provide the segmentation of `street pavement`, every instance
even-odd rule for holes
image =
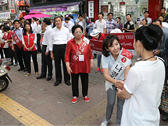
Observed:
[[[73,104],[71,102],[72,98],[72,94],[71,87],[66,85],[63,80],[61,84],[56,87],[54,85],[55,81],[55,69],[53,69],[53,75],[52,80],[48,81],[47,82],[46,78],[37,80],[35,76],[34,68],[33,63],[31,64],[32,70],[31,75],[27,77],[24,76],[26,72],[18,72],[19,66],[11,66],[11,70],[9,74],[13,82],[9,84],[9,87],[4,91],[0,93],[0,126],[7,125],[100,125],[105,117],[106,103],[106,93],[104,84],[105,80],[103,76],[99,71],[99,73],[95,73],[96,68],[97,64],[97,59],[94,59],[94,67],[89,75],[89,84],[88,97],[90,98],[90,102],[86,103],[83,99],[81,91],[81,83],[79,79],[79,90],[80,94],[77,103]],[[112,116],[112,121],[110,124],[111,126],[115,126],[116,122],[116,106],[115,104],[114,109]],[[38,58],[39,74],[41,73],[41,56],[42,55],[38,54]],[[133,56],[133,64],[135,63],[137,56]],[[167,122],[161,122],[161,125],[168,125]]]

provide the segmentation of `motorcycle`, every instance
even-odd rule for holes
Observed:
[[[3,58],[5,59],[1,59],[0,62],[0,92],[5,90],[8,86],[9,84],[9,79],[12,84],[12,81],[8,73],[10,71],[10,67],[7,65],[8,61],[9,63],[11,59],[9,58]]]

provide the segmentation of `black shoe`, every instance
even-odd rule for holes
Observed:
[[[164,115],[162,117],[162,121],[167,121],[168,119],[168,117]]]
[[[47,81],[51,80],[52,78],[52,76],[48,76]]]
[[[46,76],[45,76],[39,75],[41,76],[36,77],[36,79],[46,78]]]
[[[24,70],[24,68],[20,68],[20,69],[17,70],[20,71]]]
[[[25,68],[24,71],[25,72],[28,70]]]
[[[56,81],[54,84],[54,86],[58,86],[61,82],[62,81]]]
[[[71,85],[70,81],[65,81],[65,84],[69,86]]]

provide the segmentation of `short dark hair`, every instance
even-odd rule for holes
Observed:
[[[104,18],[104,13],[103,12],[99,12],[99,14],[101,14]]]
[[[26,31],[27,32],[25,28],[27,24],[28,25],[30,26],[30,33],[33,33],[31,25],[29,23],[25,23],[24,26],[23,31],[23,35],[26,35]]]
[[[15,22],[21,23],[20,22],[19,20],[14,20],[13,24],[15,24]]]
[[[159,21],[161,26],[162,24],[162,23],[159,19],[155,19],[152,21],[152,25],[154,21],[155,22]]]
[[[73,19],[75,18],[71,15],[68,15],[68,17],[72,18]]]
[[[164,7],[162,7],[161,10],[163,9],[166,10],[166,8]]]
[[[66,22],[66,20],[70,20],[67,16],[65,19]]]
[[[5,32],[9,31],[10,29],[10,27],[8,26],[4,26],[3,29]]]
[[[162,17],[163,19],[165,18],[161,15],[158,17]]]
[[[42,21],[44,22],[48,25],[52,24],[51,23],[50,19],[48,18],[46,18]]]
[[[62,22],[62,18],[60,16],[56,16],[54,19],[53,28],[57,25],[55,25],[55,20],[58,18],[60,18]]]
[[[80,13],[79,16],[79,17],[83,17]]]
[[[129,14],[125,15],[128,16],[129,15],[131,18],[131,14]]]
[[[0,25],[0,30],[3,26],[4,28],[4,25]]]
[[[139,28],[138,28],[135,34],[135,39],[137,43],[137,39],[138,40],[142,43],[143,47],[148,51],[151,51],[157,48],[159,43],[161,43],[162,39],[163,32],[161,28],[157,25],[155,25],[151,24],[147,26],[143,26]]]
[[[94,18],[91,18],[91,22],[94,22]]]
[[[38,21],[41,25],[41,21],[39,20]]]
[[[5,22],[4,25],[7,25],[9,23]]]
[[[79,28],[82,30],[83,33],[83,27],[80,25],[74,25],[72,28],[72,33],[73,35],[75,31],[78,27]]]
[[[145,11],[144,14],[147,13],[149,14],[149,11]]]
[[[120,20],[122,19],[120,17],[116,17]]]
[[[109,14],[108,12],[108,17],[111,13],[113,17],[113,13],[110,12]]]
[[[147,19],[143,18],[145,19],[142,19],[142,21],[145,20],[147,25],[148,22]]]
[[[122,48],[119,38],[115,35],[113,34],[110,34],[107,36],[106,37],[103,41],[102,50],[102,54],[106,57],[110,56],[109,55],[109,51],[105,50],[109,48],[108,47],[112,45],[115,39],[116,40],[117,40],[120,45],[120,51]]]
[[[36,18],[34,17],[31,18],[36,21]]]
[[[56,16],[54,19],[55,22],[55,19],[60,18],[61,20],[62,22],[62,20],[61,16]]]
[[[25,19],[22,17],[20,17],[20,20]]]

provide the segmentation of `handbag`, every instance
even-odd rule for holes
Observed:
[[[167,115],[168,117],[168,89],[167,78],[166,73],[167,75],[167,68],[165,63],[163,59],[159,58],[164,64],[165,66],[165,78],[164,85],[161,97],[161,103],[159,107],[160,113],[164,115]]]

